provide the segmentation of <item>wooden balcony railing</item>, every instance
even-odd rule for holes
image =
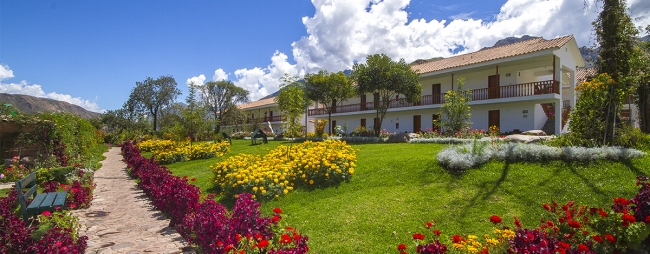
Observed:
[[[544,81],[503,86],[492,88],[483,88],[471,90],[471,100],[474,101],[504,98],[522,97],[529,96],[554,93],[559,94],[559,82],[550,80]],[[431,95],[423,95],[418,103],[410,103],[403,99],[392,100],[389,105],[389,108],[397,108],[440,104],[444,104],[444,94],[435,94]],[[367,102],[363,104],[352,104],[337,106],[334,113],[340,113],[355,112],[369,110],[375,110],[375,102]],[[310,116],[327,114],[326,108],[319,108],[317,109],[310,109],[308,115]]]
[[[259,118],[262,123],[271,122],[278,122],[282,121],[282,116],[270,116],[266,117],[261,117]],[[248,119],[247,118],[246,123],[250,123],[254,120],[252,119]]]

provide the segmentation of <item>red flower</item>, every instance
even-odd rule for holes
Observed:
[[[47,211],[43,211],[42,214],[43,215],[47,217],[51,216],[53,214],[51,212]]]
[[[601,208],[599,208],[599,213],[602,217],[606,217],[609,215]]]
[[[196,181],[196,178],[191,178],[191,181]]]
[[[397,248],[400,252],[406,250],[406,245],[404,244],[399,244]]]
[[[425,225],[427,228],[431,228],[433,225],[431,222],[427,221]]]
[[[281,218],[278,216],[274,216],[273,219],[274,222],[278,222]]]
[[[628,223],[632,223],[636,222],[636,220],[634,216],[629,214],[623,214],[622,217],[623,222],[623,226],[626,226],[630,224]]]
[[[593,235],[592,238],[594,241],[601,243],[603,240],[603,238],[602,237],[597,235]]]
[[[417,233],[413,235],[413,239],[424,240],[424,238],[425,238],[423,234]]]
[[[589,251],[589,250],[588,246],[583,244],[579,244],[578,247],[579,250],[582,251]]]
[[[441,232],[440,231],[436,229],[436,230],[433,231],[435,235],[440,236]]]
[[[187,179],[188,177],[189,176],[185,175],[184,174],[183,179]]]
[[[290,227],[286,227],[285,230],[292,231],[290,230],[294,230]]]
[[[77,207],[76,204],[72,203],[71,205],[70,203],[70,207],[74,209]]]
[[[620,198],[614,198],[614,203],[616,204],[620,204],[624,206],[631,204],[630,203],[630,201],[622,197],[618,197]]]
[[[282,233],[281,238],[279,242],[282,244],[287,244],[292,242],[292,241],[291,237],[287,234],[283,234]]]
[[[282,210],[281,209],[276,207],[276,208],[273,209],[273,212],[277,214],[281,214],[282,212]]]
[[[560,241],[561,242],[558,242],[559,247],[563,249],[569,249],[571,248],[570,244]]]
[[[502,220],[499,216],[495,215],[493,215],[490,217],[490,221],[495,224],[498,224],[502,222]]]
[[[269,243],[268,240],[264,239],[265,240],[262,240],[256,245],[260,248],[264,248],[268,247]]]
[[[453,235],[452,238],[453,243],[460,243],[461,241],[464,242],[465,240],[464,238],[458,235]]]
[[[605,238],[610,242],[614,243],[616,241],[615,237],[614,237],[610,234],[605,234]]]
[[[550,211],[551,209],[551,207],[547,204],[543,204],[544,209],[547,209],[545,210]]]
[[[515,216],[514,217],[514,222],[515,226],[519,227],[517,228],[522,228],[522,225],[518,218]]]
[[[645,220],[646,223],[650,223],[650,215],[646,217]]]
[[[590,233],[588,231],[584,230],[583,233],[583,235],[587,235]]]

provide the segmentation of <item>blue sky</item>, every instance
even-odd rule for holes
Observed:
[[[403,0],[365,1],[361,0],[211,1],[14,1],[0,0],[0,92],[25,94],[67,101],[94,111],[119,109],[138,80],[172,74],[180,89],[186,94],[188,82],[202,83],[215,79],[228,79],[249,90],[253,101],[276,91],[280,83],[279,78],[285,73],[298,75],[323,69],[337,71],[349,68],[354,61],[363,61],[368,54],[385,53],[394,58],[403,58],[408,61],[475,51],[507,36],[535,35],[551,38],[573,33],[580,45],[592,45],[591,24],[599,8],[589,0],[585,10],[582,0],[507,0],[471,1]],[[628,0],[636,25],[644,26],[650,23],[650,1]],[[185,94],[177,99],[184,100]]]

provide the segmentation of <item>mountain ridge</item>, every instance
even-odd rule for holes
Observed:
[[[5,104],[10,104],[21,112],[27,114],[34,114],[46,112],[65,112],[76,115],[87,119],[100,117],[101,114],[84,109],[83,107],[66,102],[47,98],[41,98],[28,95],[0,93],[0,103]]]

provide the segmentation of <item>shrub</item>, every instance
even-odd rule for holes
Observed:
[[[222,156],[229,151],[230,145],[228,142],[224,141],[216,143],[209,142],[205,143],[197,143],[193,144],[189,142],[179,142],[168,140],[149,140],[147,141],[143,141],[138,144],[139,148],[143,151],[152,152],[155,160],[162,164],[168,164],[191,160],[211,158],[217,156]]]
[[[254,155],[242,154],[232,157],[211,167],[215,175],[215,181],[227,197],[234,197],[238,194],[245,192],[252,193],[254,198],[265,200],[279,197],[293,190],[295,185],[303,185],[311,187],[325,187],[338,184],[343,181],[348,181],[354,172],[356,154],[350,146],[341,141],[328,140],[323,142],[312,142],[308,141],[295,146],[278,146],[263,157]]]
[[[22,178],[30,173],[30,171],[25,165],[21,164],[20,163],[20,159],[18,156],[14,156],[11,160],[12,163],[9,167],[5,168],[4,167],[0,168],[0,182],[13,182],[18,180]]]
[[[616,147],[600,147],[596,148],[574,147],[564,147],[560,148],[534,144],[516,143],[508,143],[492,145],[487,145],[489,142],[475,141],[471,144],[467,144],[454,147],[449,147],[438,153],[437,158],[440,164],[444,167],[451,170],[463,170],[481,165],[493,158],[503,161],[515,162],[522,161],[539,161],[560,160],[585,162],[604,159],[616,161],[642,157],[647,153],[635,149]]]

